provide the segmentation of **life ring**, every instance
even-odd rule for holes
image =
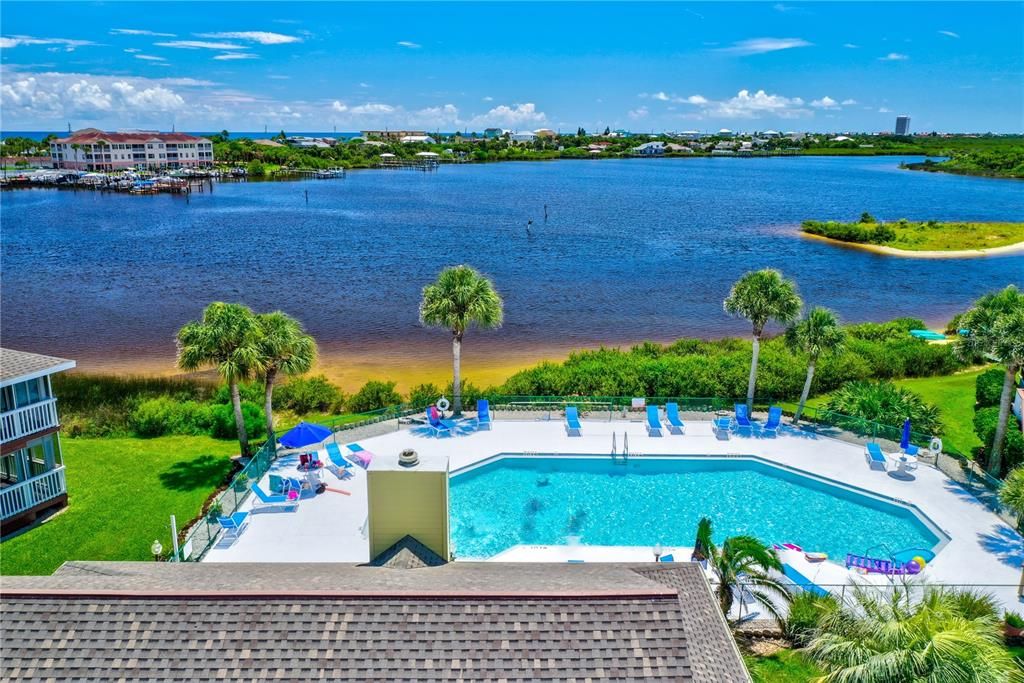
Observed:
[[[937,455],[942,452],[942,446],[943,446],[941,438],[936,436],[931,439],[929,446],[929,449],[933,455]]]
[[[436,403],[436,407],[443,412],[448,410],[450,406],[449,402],[443,395]]]

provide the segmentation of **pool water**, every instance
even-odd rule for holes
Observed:
[[[808,550],[827,552],[830,558],[841,559],[849,552],[861,554],[882,544],[895,551],[906,548],[932,548],[941,540],[927,525],[906,507],[746,458],[649,458],[631,460],[627,466],[613,464],[608,457],[571,457],[505,456],[480,466],[453,474],[450,481],[451,529],[456,555],[461,559],[485,559],[517,544],[562,545],[573,535],[583,545],[650,546],[660,543],[665,549],[693,545],[696,526],[702,515],[712,519],[717,543],[731,535],[748,534],[768,543],[793,542]]]

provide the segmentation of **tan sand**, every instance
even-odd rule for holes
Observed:
[[[1024,253],[1024,242],[997,247],[968,250],[941,251],[933,250],[924,251],[904,250],[886,246],[847,242],[800,231],[800,234],[808,238],[824,241],[838,246],[852,248],[890,256],[925,259],[943,259],[972,258],[1003,255],[1019,253]]]

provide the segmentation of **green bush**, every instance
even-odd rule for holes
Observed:
[[[999,405],[1006,373],[1003,368],[990,368],[979,375],[976,379],[976,404],[979,408]]]
[[[1005,614],[1004,619],[1005,623],[1013,628],[1020,629],[1024,629],[1024,618],[1022,618],[1020,614],[1008,610]]]
[[[803,647],[809,642],[824,616],[830,612],[838,608],[838,601],[831,595],[820,596],[810,592],[802,592],[794,597],[789,606],[788,614],[783,626],[785,636],[798,647]]]
[[[808,233],[846,242],[873,244],[883,244],[896,238],[896,231],[888,225],[883,223],[869,222],[845,223],[834,221],[815,221],[809,220],[802,223],[802,230]]]
[[[214,405],[211,410],[211,435],[215,438],[228,439],[237,438],[238,434],[232,404]],[[251,439],[265,433],[266,425],[264,412],[259,405],[244,401],[241,406],[246,430]]]
[[[423,383],[415,386],[411,388],[408,399],[409,404],[416,407],[424,407],[437,401],[442,394],[441,390],[433,383]]]
[[[262,382],[247,382],[239,384],[239,392],[242,401],[256,404],[263,405],[265,397],[265,390]],[[230,387],[226,384],[221,384],[216,389],[211,399],[212,403],[226,404],[231,403]]]
[[[910,390],[887,381],[858,381],[848,383],[833,393],[827,404],[827,409],[855,419],[851,421],[840,418],[838,424],[856,430],[858,424],[856,419],[872,421],[898,429],[902,427],[905,419],[910,418],[914,431],[938,435],[942,433],[942,425],[938,408],[923,401],[917,394]]]
[[[354,413],[363,413],[401,404],[403,397],[395,390],[396,382],[392,381],[379,381],[371,380],[362,386],[346,403],[347,411]]]
[[[211,407],[194,401],[176,401],[168,397],[159,397],[142,401],[131,413],[129,423],[133,432],[140,437],[155,437],[172,434],[185,435],[196,435],[208,433],[211,427]]]
[[[317,412],[340,410],[344,401],[344,396],[340,389],[327,380],[323,374],[311,377],[294,377],[275,389],[273,399],[274,408],[290,410],[299,415]]]
[[[461,397],[463,408],[467,410],[475,410],[477,400],[484,397],[483,391],[478,387],[465,379],[460,380],[461,388]],[[454,386],[453,382],[449,382],[446,387],[444,394],[447,398],[452,399],[454,395]]]
[[[995,432],[998,424],[999,406],[992,406],[977,410],[973,422],[975,431],[985,447],[978,461],[988,469],[989,458],[995,438]],[[1024,435],[1017,427],[1016,419],[1011,411],[1006,435],[1002,449],[1001,462],[1001,470],[997,476],[1003,476],[1012,468],[1024,462]]]

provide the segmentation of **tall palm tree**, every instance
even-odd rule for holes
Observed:
[[[981,356],[991,358],[1004,365],[1005,374],[997,426],[988,465],[989,472],[998,478],[1002,465],[1001,452],[1005,439],[1016,376],[1024,366],[1024,294],[1011,284],[1002,291],[987,294],[979,299],[960,319],[960,325],[968,331],[957,338],[956,349],[961,358],[968,360]]]
[[[461,348],[464,334],[472,324],[481,329],[494,329],[501,326],[503,319],[503,302],[490,280],[466,264],[443,269],[436,282],[423,287],[419,318],[425,326],[448,328],[452,332],[453,364],[453,402],[455,415],[462,414],[460,366]]]
[[[1017,527],[1018,531],[1024,532],[1024,465],[1019,465],[1008,473],[1003,485],[999,491],[999,499],[1002,504],[1012,510],[1017,517]],[[1024,567],[1022,567],[1022,573],[1018,588],[1018,597],[1024,597]]]
[[[317,346],[315,340],[305,332],[300,322],[280,311],[270,313],[258,314],[257,319],[260,330],[259,348],[265,393],[265,412],[268,440],[275,440],[272,401],[275,382],[279,375],[290,376],[304,374],[311,369],[317,358]]]
[[[805,652],[824,669],[825,675],[821,680],[827,683],[923,683],[933,681],[969,681],[978,683],[1022,681],[1021,671],[1004,645],[997,610],[991,599],[966,591],[960,591],[928,586],[920,599],[910,598],[910,591],[895,590],[884,598],[864,587],[854,591],[852,604],[826,613]]]
[[[829,309],[822,307],[813,307],[803,319],[788,328],[786,332],[786,343],[796,353],[806,353],[808,357],[807,374],[797,409],[793,418],[793,425],[798,423],[804,409],[811,387],[817,361],[821,355],[841,352],[845,343],[845,334],[839,324],[837,316]]]
[[[748,383],[747,400],[747,410],[752,412],[761,338],[766,324],[771,320],[781,324],[788,324],[797,319],[803,304],[797,292],[795,283],[785,278],[777,269],[765,269],[746,273],[733,285],[730,293],[723,303],[724,310],[729,314],[747,319],[752,325],[752,360]]]
[[[778,621],[783,620],[778,602],[789,602],[790,596],[783,584],[771,575],[769,571],[782,572],[782,565],[774,551],[752,536],[744,535],[728,537],[719,548],[712,540],[713,525],[709,518],[702,518],[698,525],[696,545],[700,547],[715,577],[715,590],[724,614],[727,618],[733,605],[736,589],[745,590]]]
[[[259,342],[261,333],[257,318],[249,308],[243,305],[220,302],[213,302],[206,307],[201,320],[189,322],[178,331],[177,338],[177,364],[182,370],[193,371],[212,366],[229,385],[242,456],[249,455],[248,438],[241,406],[239,383],[260,371],[262,362]]]

